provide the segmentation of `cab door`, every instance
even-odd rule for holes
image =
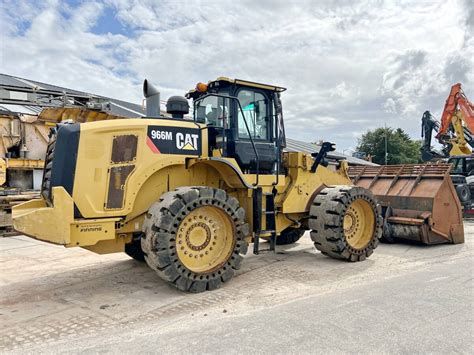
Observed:
[[[257,173],[257,162],[254,149],[252,143],[254,144],[258,154],[258,173],[263,174],[274,174],[277,157],[277,151],[273,133],[274,129],[272,99],[270,93],[256,88],[246,87],[238,87],[233,95],[238,98],[239,106],[236,101],[232,116],[237,118],[234,123],[233,135],[233,139],[228,142],[228,153],[237,160],[241,169],[249,173]]]

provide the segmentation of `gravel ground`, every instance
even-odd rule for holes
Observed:
[[[0,350],[4,352],[27,353],[120,353],[329,353],[474,353],[473,307],[474,303],[473,262],[474,222],[465,222],[466,243],[462,245],[421,246],[404,244],[388,245],[382,244],[367,261],[359,263],[349,263],[327,258],[315,250],[307,236],[293,246],[279,248],[278,253],[255,256],[249,253],[236,277],[219,290],[197,294],[185,294],[164,284],[146,265],[130,259],[124,254],[99,255],[77,248],[69,249],[36,241],[23,236],[0,238],[0,325]]]

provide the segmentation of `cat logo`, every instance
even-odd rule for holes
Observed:
[[[197,129],[193,127],[179,127],[157,126],[148,126],[147,137],[146,143],[153,153],[158,154],[199,155],[201,154],[202,148],[201,144],[202,136],[200,129]]]
[[[176,134],[176,146],[178,149],[185,150],[191,150],[196,151],[198,148],[198,134],[184,134],[180,132],[179,132],[177,133]]]

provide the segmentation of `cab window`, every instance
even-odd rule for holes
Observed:
[[[466,173],[470,176],[474,174],[473,170],[474,168],[474,159],[472,158],[466,158]]]
[[[238,134],[239,138],[249,138],[249,130],[252,139],[261,140],[268,140],[268,105],[265,96],[260,92],[247,89],[244,90],[240,90],[237,96],[240,102],[242,109],[242,111],[238,108]],[[248,131],[244,121],[244,116],[247,123]]]
[[[462,159],[449,159],[448,162],[453,164],[453,166],[452,173],[457,174],[462,174],[463,172],[463,164]]]
[[[228,123],[229,113],[228,104],[229,106],[229,100],[225,98],[213,96],[209,96],[198,102],[195,108],[195,119],[197,122],[204,123],[217,127],[227,127]]]

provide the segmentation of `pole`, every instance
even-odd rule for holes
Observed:
[[[387,143],[388,138],[386,122],[385,123],[385,165],[387,165],[388,161],[388,141]]]

